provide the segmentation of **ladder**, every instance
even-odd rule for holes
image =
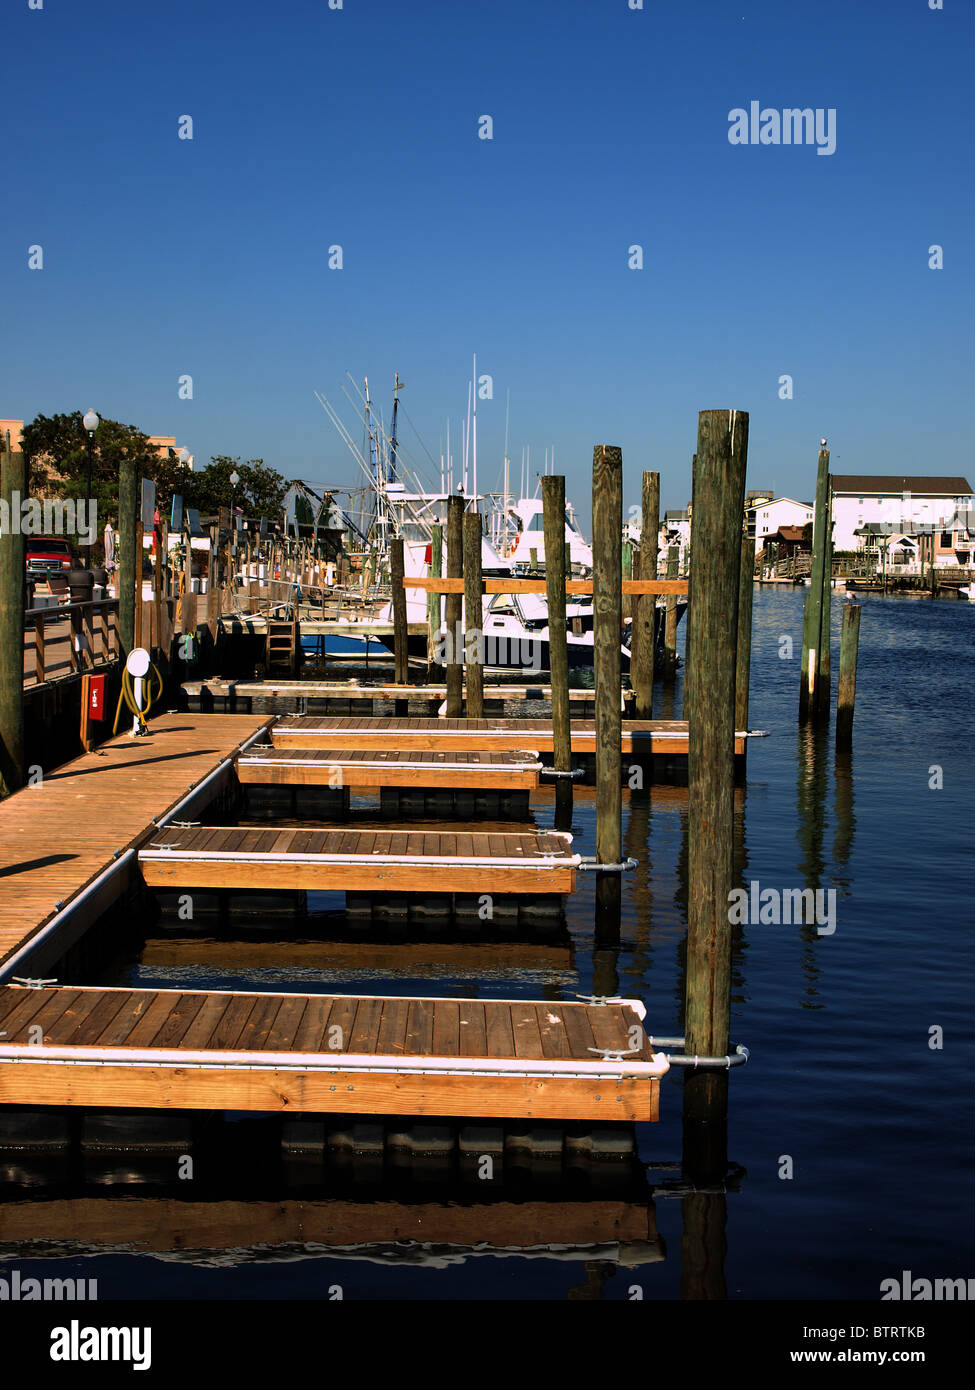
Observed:
[[[275,668],[286,667],[290,672],[295,673],[298,638],[298,622],[294,619],[285,621],[269,619],[267,620],[265,658],[265,664],[269,672]]]

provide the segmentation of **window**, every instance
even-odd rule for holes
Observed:
[[[952,548],[952,533],[948,531],[943,531],[941,534],[941,539],[940,544],[942,549],[948,549]]]

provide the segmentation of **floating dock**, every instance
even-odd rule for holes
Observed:
[[[570,852],[571,836],[561,832],[465,832],[453,829],[317,830],[284,827],[268,830],[241,827],[164,828],[137,855],[146,884],[155,888],[275,889],[317,891],[549,894],[573,893],[580,856]]]
[[[234,757],[240,747],[263,736],[272,719],[253,716],[200,716],[163,715],[151,722],[149,738],[134,738],[124,735],[46,774],[0,804],[0,981],[17,971],[17,961],[30,947],[35,971],[39,934],[44,933],[44,959],[55,960],[136,881],[135,851],[168,819],[191,816],[218,797],[233,778]]]
[[[221,1110],[639,1121],[658,1119],[660,1078],[669,1070],[666,1057],[655,1053],[642,1025],[645,1011],[640,1001],[618,999],[589,1003],[449,999],[55,987],[29,988],[7,985],[0,994],[0,1103],[23,1105],[141,1107]]]
[[[301,748],[318,750],[371,749],[414,751],[506,750],[513,751],[532,749],[550,754],[554,749],[554,732],[551,720],[503,718],[467,719],[298,716],[281,718],[272,726],[271,737],[275,748]],[[621,753],[644,752],[657,755],[687,754],[689,745],[688,723],[681,720],[622,720]],[[573,720],[571,727],[572,751],[579,754],[596,753],[596,726],[594,720]],[[744,755],[747,732],[735,732],[734,754]]]
[[[286,748],[258,745],[241,754],[237,763],[238,778],[243,785],[281,785],[387,788],[394,787],[456,789],[533,790],[538,789],[542,765],[534,751],[460,750],[453,753],[378,748],[374,750]]]

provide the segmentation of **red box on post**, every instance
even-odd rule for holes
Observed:
[[[89,683],[89,719],[96,721],[104,720],[105,675],[91,675]]]

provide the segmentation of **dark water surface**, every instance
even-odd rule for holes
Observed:
[[[746,925],[735,960],[732,1039],[751,1049],[751,1063],[730,1076],[729,1158],[741,1171],[728,1194],[707,1198],[714,1224],[726,1216],[724,1276],[728,1298],[878,1299],[881,1281],[908,1271],[931,1279],[975,1276],[971,1187],[975,1053],[972,1036],[975,779],[975,603],[866,597],[862,619],[855,741],[852,755],[836,758],[831,735],[800,734],[796,719],[802,592],[756,590],[750,725],[771,734],[750,746],[740,849],[744,877],[765,887],[836,889],[836,930],[828,936],[807,925]],[[660,1124],[638,1128],[643,1203],[657,1187],[652,1213],[666,1257],[646,1263],[618,1262],[611,1251],[579,1248],[577,1233],[586,1197],[552,1182],[514,1194],[519,1201],[569,1202],[564,1250],[502,1254],[402,1242],[344,1253],[312,1246],[227,1252],[75,1254],[4,1244],[0,1274],[13,1263],[26,1274],[98,1278],[100,1298],[324,1298],[338,1284],[347,1298],[467,1299],[628,1298],[636,1285],[647,1299],[680,1298],[704,1257],[687,1202],[661,1192],[681,1158],[681,1083],[674,1070],[663,1084]],[[645,1000],[650,1032],[681,1033],[681,949],[685,927],[686,792],[665,789],[626,797],[625,847],[641,864],[624,880],[619,992]],[[114,983],[497,997],[570,998],[593,991],[594,882],[584,873],[568,908],[573,950],[562,965],[462,969],[432,982],[428,971],[391,980],[369,970],[202,970],[119,959],[99,980]],[[259,1166],[244,1127],[215,1193],[226,1196]],[[594,852],[594,805],[579,797],[572,817],[579,851]],[[838,666],[839,602],[833,602],[834,673]],[[359,1194],[363,1202],[390,1199],[383,1187]],[[436,1193],[413,1191],[403,1202],[429,1201]],[[944,1030],[941,1049],[929,1046],[932,1028]],[[794,639],[794,657],[780,656],[786,634]],[[554,808],[546,802],[536,818],[550,825]],[[151,1183],[129,1191],[152,1199]]]

